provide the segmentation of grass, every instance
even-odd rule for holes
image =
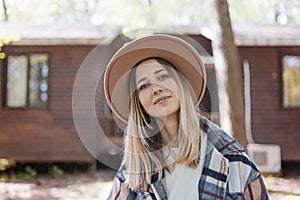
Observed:
[[[48,176],[52,178],[56,178],[60,177],[65,174],[78,174],[83,172],[87,172],[91,170],[90,164],[86,163],[17,163],[13,161],[4,159],[0,159],[0,180],[1,182],[21,180],[33,180],[41,176]]]

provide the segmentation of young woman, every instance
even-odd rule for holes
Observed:
[[[204,94],[206,83],[205,68],[198,53],[185,41],[169,35],[153,35],[135,40],[124,47],[116,53],[109,64],[105,74],[104,83],[107,101],[117,117],[127,124],[124,139],[124,155],[123,162],[115,177],[113,187],[107,199],[168,199],[172,200],[193,199],[268,199],[268,195],[261,176],[254,164],[250,161],[243,148],[220,128],[199,114],[198,106]]]

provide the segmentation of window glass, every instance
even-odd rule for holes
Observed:
[[[25,107],[32,108],[39,108],[43,109],[47,108],[48,96],[48,77],[49,73],[48,58],[48,54],[32,54],[28,55],[20,55],[16,56],[12,55],[8,56],[7,75],[6,107],[19,108]]]
[[[290,55],[285,55],[283,58],[283,106],[286,107],[300,107],[300,56]]]
[[[22,55],[20,56],[9,56],[8,58],[7,75],[7,96],[6,105],[9,107],[25,107],[26,105],[27,91],[27,79],[28,61],[26,56]]]
[[[29,107],[34,108],[46,108],[47,106],[48,94],[48,75],[49,71],[48,62],[48,56],[44,54],[35,54],[30,56],[30,64],[29,85]]]

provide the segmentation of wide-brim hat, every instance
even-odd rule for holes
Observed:
[[[129,112],[129,101],[130,97],[129,86],[129,75],[132,68],[141,61],[148,58],[157,57],[164,59],[170,62],[176,69],[186,79],[193,90],[195,97],[195,104],[198,105],[201,101],[205,91],[206,85],[206,73],[204,65],[198,52],[186,41],[175,36],[160,34],[156,34],[136,39],[126,44],[116,52],[108,64],[104,77],[104,89],[107,102],[114,113],[119,119],[126,123],[127,123]]]

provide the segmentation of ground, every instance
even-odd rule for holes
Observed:
[[[115,173],[115,170],[105,169],[100,169],[100,170],[83,173],[65,174],[57,178],[52,178],[48,176],[39,176],[38,178],[27,181],[18,180],[6,182],[0,182],[0,200],[77,200],[92,200],[96,199],[101,200],[106,198],[110,190],[112,183],[112,179]],[[264,179],[270,194],[271,200],[293,200],[300,199],[300,175],[296,175],[284,177],[265,175]]]

